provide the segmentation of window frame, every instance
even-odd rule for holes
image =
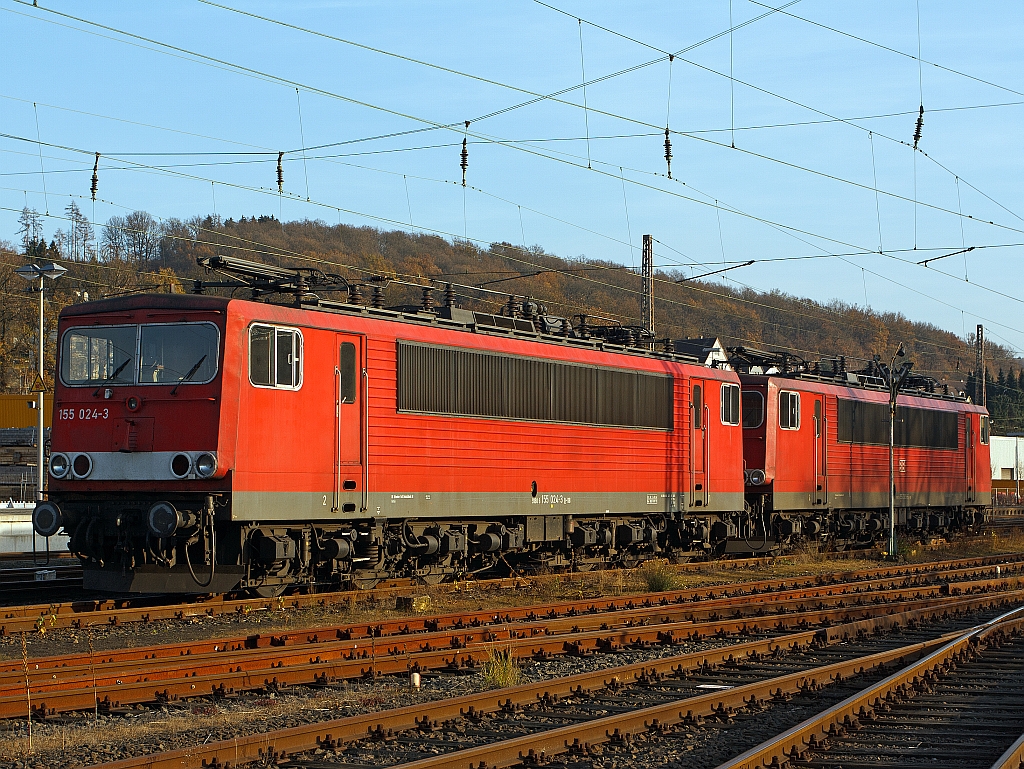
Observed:
[[[132,323],[89,325],[82,324],[66,328],[60,338],[58,348],[61,358],[57,373],[62,384],[67,387],[88,388],[122,386],[167,386],[171,387],[180,386],[205,385],[214,381],[220,373],[220,358],[222,350],[221,330],[216,323],[206,320],[200,321],[179,321],[164,323]],[[208,379],[170,382],[142,382],[140,377],[141,361],[141,339],[143,326],[181,326],[184,325],[209,325],[216,331],[216,351],[213,373]],[[94,330],[108,328],[136,328],[133,363],[131,367],[133,373],[131,381],[111,380],[95,380],[85,383],[68,382],[64,376],[64,343],[68,336],[82,329]]]
[[[740,413],[740,423],[744,429],[758,429],[764,425],[766,417],[766,402],[764,394],[759,390],[741,390]],[[757,424],[748,426],[743,423],[743,398],[747,395],[756,395],[760,401],[760,418]]]
[[[987,445],[990,443],[991,431],[991,418],[987,415],[982,415],[979,424],[979,440],[982,445]]]
[[[162,386],[197,385],[208,384],[214,380],[219,373],[219,360],[221,348],[221,341],[220,330],[215,323],[208,321],[183,321],[168,323],[143,323],[137,324],[136,349],[135,377],[137,386]],[[160,382],[145,382],[141,380],[142,352],[142,327],[148,327],[181,326],[184,325],[208,325],[214,328],[216,335],[216,354],[213,373],[211,377],[202,381],[192,379],[188,381]]]
[[[291,326],[285,326],[256,321],[250,324],[247,331],[246,358],[247,377],[250,385],[255,388],[269,390],[297,391],[302,388],[304,381],[304,337],[300,328]],[[252,381],[252,333],[258,327],[272,330],[273,348],[270,355],[271,367],[275,382],[274,384],[258,384]],[[298,376],[296,385],[277,384],[277,340],[279,331],[293,333],[298,340]]]
[[[797,431],[801,428],[800,409],[800,391],[779,390],[779,396],[778,400],[779,406],[778,410],[779,424],[779,428],[785,430]],[[791,415],[790,424],[784,425],[782,422],[782,397],[795,396],[795,410],[791,399],[789,409]],[[796,417],[794,426],[792,423],[792,416],[795,412]]]
[[[720,396],[721,401],[720,406],[720,418],[723,425],[737,426],[741,424],[742,420],[742,394],[740,385],[726,382],[721,385]],[[726,393],[730,388],[736,389],[736,400],[737,410],[735,416],[735,421],[727,420],[726,415],[727,407],[732,397]]]

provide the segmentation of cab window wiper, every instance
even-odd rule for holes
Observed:
[[[127,365],[131,362],[132,358],[128,357],[123,363],[104,379],[104,382],[115,380],[120,373],[125,369]],[[102,385],[96,389],[93,394],[94,397],[98,395],[101,389],[103,389],[103,385]]]
[[[174,395],[181,383],[189,381],[199,369],[208,356],[205,353],[191,368],[184,376],[180,378],[172,390],[170,394]]]

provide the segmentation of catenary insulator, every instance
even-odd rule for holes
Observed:
[[[667,165],[668,178],[672,180],[671,164],[672,154],[672,150],[670,138],[670,132],[668,127],[666,127],[665,131],[664,152]]]
[[[915,150],[918,148],[918,144],[922,136],[924,112],[923,103],[919,109],[919,114],[917,120],[913,137],[913,146]]]
[[[98,189],[98,165],[100,157],[100,153],[96,152],[95,155],[95,159],[90,188],[92,201],[95,202]]]

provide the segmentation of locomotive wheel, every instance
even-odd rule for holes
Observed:
[[[288,584],[264,584],[251,590],[258,596],[262,598],[274,598],[282,595],[285,593],[289,586]]]
[[[352,574],[350,582],[355,589],[366,590],[375,588],[383,579],[374,572],[357,571]]]

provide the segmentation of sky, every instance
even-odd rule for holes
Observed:
[[[733,267],[717,277],[731,284],[900,313],[966,337],[982,322],[991,341],[1024,351],[1020,264],[1024,251],[1024,3],[929,0],[809,0],[610,3],[576,0],[490,2],[159,0],[137,3],[85,0],[0,1],[0,239],[16,242],[18,212],[26,205],[44,214],[45,235],[51,238],[72,199],[95,224],[140,208],[161,219],[208,214],[310,219],[544,248],[548,253],[638,265],[643,234],[654,236],[655,266],[691,276]],[[96,201],[89,196],[96,151],[100,153]],[[667,178],[665,127],[670,128],[672,179]],[[464,138],[469,153],[463,188],[460,158]],[[925,110],[916,152],[915,129],[921,104]],[[282,155],[283,193],[277,185],[278,152]]]

